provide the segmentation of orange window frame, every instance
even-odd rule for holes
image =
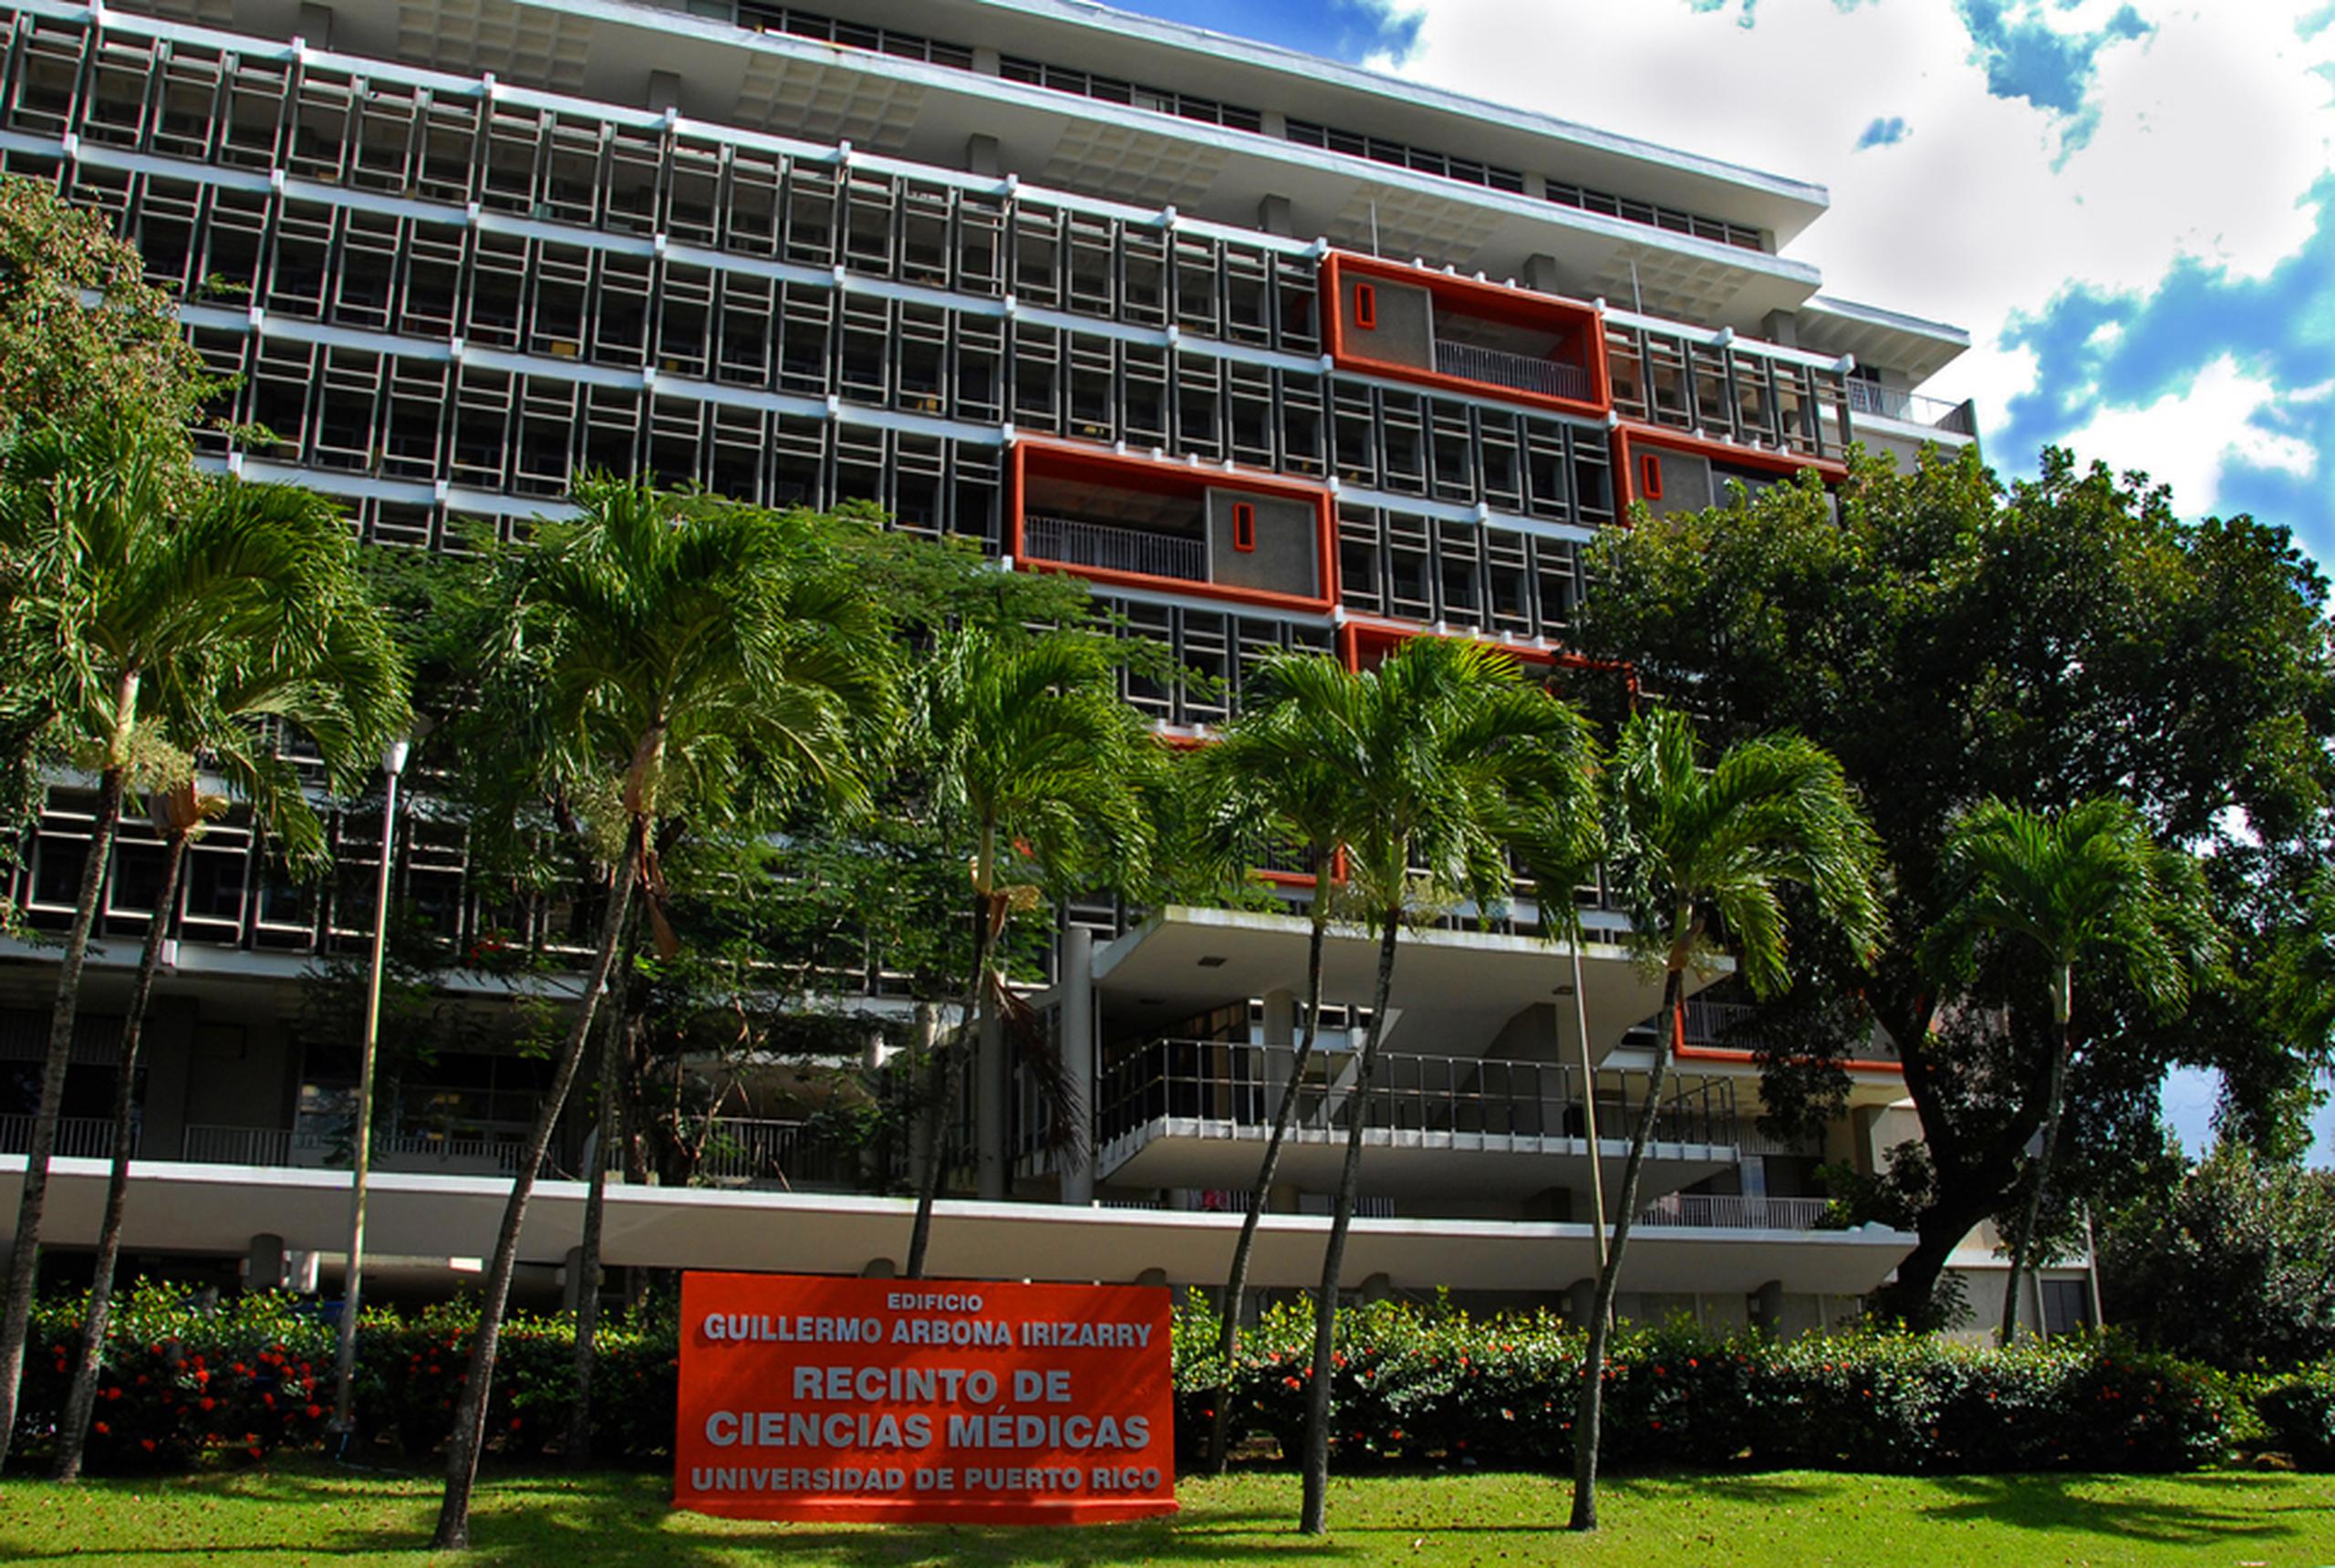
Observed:
[[[1663,497],[1662,468],[1659,456],[1652,452],[1640,453],[1641,494],[1647,500],[1657,500]]]
[[[1375,286],[1369,283],[1357,281],[1354,290],[1354,318],[1356,327],[1361,330],[1375,330],[1376,324]]]
[[[1236,552],[1251,553],[1256,547],[1255,509],[1253,504],[1243,502],[1235,502],[1231,510],[1232,530],[1232,546]]]

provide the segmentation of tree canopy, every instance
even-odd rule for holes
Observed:
[[[1956,814],[1990,796],[2052,811],[2102,794],[2128,798],[2161,844],[2198,850],[2235,959],[2227,983],[2174,1022],[2158,1021],[2128,988],[2109,988],[2079,1019],[2080,1029],[2122,1042],[2080,1065],[2070,1089],[2080,1148],[2142,1151],[2155,1146],[2154,1086],[2175,1062],[2227,1067],[2225,1122],[2271,1141],[2288,1137],[2328,1042],[2281,992],[2295,967],[2269,962],[2306,905],[2309,876],[2329,850],[2335,775],[2335,669],[2322,606],[2329,584],[2284,529],[2247,518],[2183,520],[2165,490],[2047,451],[2036,479],[2003,485],[1974,456],[1927,459],[1909,472],[1862,460],[1833,493],[1814,475],[1703,512],[1642,518],[1612,539],[1583,614],[1583,651],[1630,661],[1645,688],[1686,695],[1719,740],[1789,727],[1832,751],[1868,809],[1888,860],[1892,936],[1871,964],[1820,943],[1795,997],[1795,1049],[1862,1054],[1876,1023],[1901,1055],[1928,1055],[1907,1077],[1925,1125],[1925,1147],[1909,1150],[1894,1200],[1924,1234],[1899,1310],[1924,1311],[1936,1265],[1970,1226],[2009,1205],[2023,1147],[2043,1121],[2042,1076],[2017,1069],[2050,1045],[2031,1015],[2043,992],[2006,960],[1967,982],[2029,1015],[2007,1041],[1950,1027],[1932,1034],[1939,990],[1920,961],[1919,940],[1950,898],[1938,858]],[[1838,1091],[1836,1075],[1770,1072],[1770,1107]]]

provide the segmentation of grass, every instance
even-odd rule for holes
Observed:
[[[1185,1482],[1182,1514],[1169,1520],[1071,1530],[783,1525],[717,1520],[669,1510],[666,1477],[631,1474],[517,1474],[493,1479],[480,1492],[471,1560],[484,1564],[747,1564],[779,1555],[807,1568],[881,1568],[960,1563],[1079,1568],[1107,1563],[1532,1564],[1568,1562],[1657,1568],[1664,1564],[1894,1565],[2203,1563],[2299,1568],[2335,1564],[2335,1477],[2224,1473],[2161,1478],[2060,1476],[1913,1479],[1788,1471],[1763,1475],[1622,1479],[1600,1490],[1604,1530],[1588,1538],[1565,1532],[1566,1487],[1541,1477],[1502,1474],[1379,1477],[1334,1480],[1328,1538],[1313,1542],[1294,1534],[1295,1477],[1256,1473]],[[182,1478],[92,1481],[69,1490],[30,1479],[0,1481],[0,1562],[145,1564],[187,1561],[244,1564],[421,1562],[437,1497],[431,1476],[352,1472],[307,1459],[258,1469]]]

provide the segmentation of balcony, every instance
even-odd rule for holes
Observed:
[[[1438,340],[1435,345],[1435,367],[1438,374],[1553,399],[1587,402],[1593,395],[1588,373],[1578,366],[1464,343]]]
[[[1366,1096],[1353,1087],[1359,1063],[1351,1052],[1321,1051],[1307,1062],[1283,1158],[1282,1179],[1311,1191],[1334,1187],[1348,1133],[1358,1118],[1373,1159],[1365,1166],[1365,1191],[1386,1196],[1525,1199],[1555,1186],[1585,1192],[1590,1155],[1581,1072],[1554,1062],[1386,1053]],[[1126,1050],[1108,1064],[1096,1089],[1097,1176],[1119,1185],[1246,1189],[1296,1055],[1292,1046],[1163,1038]],[[1672,1077],[1658,1107],[1645,1181],[1658,1194],[1734,1166],[1738,1135],[1730,1081]],[[1618,1159],[1645,1103],[1645,1073],[1601,1069],[1594,1081],[1602,1154]]]
[[[1831,1206],[1829,1199],[1674,1193],[1664,1196],[1640,1212],[1634,1223],[1640,1227],[1801,1231],[1818,1230]]]
[[[858,1187],[854,1154],[804,1121],[721,1116],[688,1131],[699,1152],[686,1184],[692,1186],[789,1190],[805,1188],[853,1190]],[[182,1158],[185,1162],[278,1168],[346,1168],[349,1141],[347,1137],[292,1129],[191,1124],[185,1129]],[[375,1169],[411,1174],[515,1176],[522,1147],[516,1140],[482,1137],[453,1137],[424,1133],[376,1132],[372,1159]],[[22,1144],[7,1145],[8,1122],[30,1119],[0,1117],[0,1153],[20,1151]],[[556,1149],[543,1172],[548,1178],[566,1176]],[[609,1169],[622,1169],[622,1150],[610,1149]],[[85,1142],[110,1142],[84,1130],[77,1135]],[[105,1124],[91,1124],[101,1134]]]
[[[1593,308],[1553,295],[1358,255],[1333,254],[1324,264],[1324,296],[1334,301],[1330,343],[1333,359],[1344,368],[1510,400],[1549,405],[1577,413],[1602,412],[1605,394],[1601,383],[1603,367],[1593,359],[1603,337]]]
[[[1971,401],[1954,402],[1852,378],[1846,382],[1848,405],[1852,413],[1890,420],[1973,439],[1977,436],[1975,409]]]
[[[1023,550],[1030,557],[1067,565],[1195,582],[1208,581],[1206,546],[1200,539],[1149,532],[1131,527],[1044,515],[1025,515],[1023,522]]]
[[[52,1152],[55,1158],[110,1158],[113,1146],[113,1128],[110,1117],[61,1117]],[[0,1115],[0,1154],[28,1154],[35,1116],[25,1114]],[[134,1157],[138,1150],[137,1128],[133,1127],[131,1150]]]
[[[1023,441],[1015,446],[1012,555],[1032,564],[1135,587],[1174,585],[1176,591],[1323,610],[1329,603],[1323,567],[1331,527],[1327,493],[1267,477],[1100,451]]]

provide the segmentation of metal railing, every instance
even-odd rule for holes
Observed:
[[[1206,547],[1202,539],[1157,533],[1128,527],[1033,514],[1023,519],[1023,551],[1030,558],[1197,582],[1208,581]]]
[[[1851,411],[1920,425],[1969,437],[1976,437],[1975,410],[1969,400],[1957,403],[1852,378],[1846,385]]]
[[[1656,1200],[1639,1214],[1636,1223],[1643,1226],[1707,1229],[1804,1231],[1816,1229],[1829,1208],[1829,1200],[1820,1198],[1671,1193]]]
[[[184,1129],[182,1158],[186,1161],[265,1167],[283,1167],[292,1165],[293,1134],[289,1129],[189,1124]]]
[[[52,1152],[55,1158],[110,1158],[113,1144],[111,1119],[107,1117],[61,1117]],[[35,1117],[27,1114],[0,1115],[0,1153],[28,1154]],[[131,1153],[138,1153],[137,1129],[133,1127]]]
[[[1435,345],[1435,368],[1438,373],[1520,391],[1581,401],[1591,400],[1590,375],[1578,366],[1461,343],[1438,340]]]
[[[1385,1053],[1367,1096],[1354,1091],[1358,1058],[1352,1052],[1316,1052],[1300,1083],[1292,1128],[1299,1137],[1344,1133],[1360,1115],[1365,1127],[1419,1134],[1504,1138],[1577,1138],[1585,1135],[1581,1074],[1557,1063]],[[1191,1120],[1259,1128],[1269,1126],[1294,1062],[1292,1046],[1161,1039],[1130,1050],[1107,1066],[1097,1087],[1096,1137],[1105,1147],[1163,1120]],[[1679,1079],[1657,1110],[1654,1137],[1666,1143],[1731,1146],[1738,1138],[1732,1082],[1722,1078]],[[1628,1137],[1645,1102],[1646,1074],[1605,1069],[1595,1075],[1601,1136],[1607,1140]]]
[[[789,1190],[799,1185],[858,1187],[856,1152],[801,1119],[715,1117],[691,1176],[692,1184],[763,1187]],[[612,1169],[622,1159],[622,1149],[609,1150]]]

